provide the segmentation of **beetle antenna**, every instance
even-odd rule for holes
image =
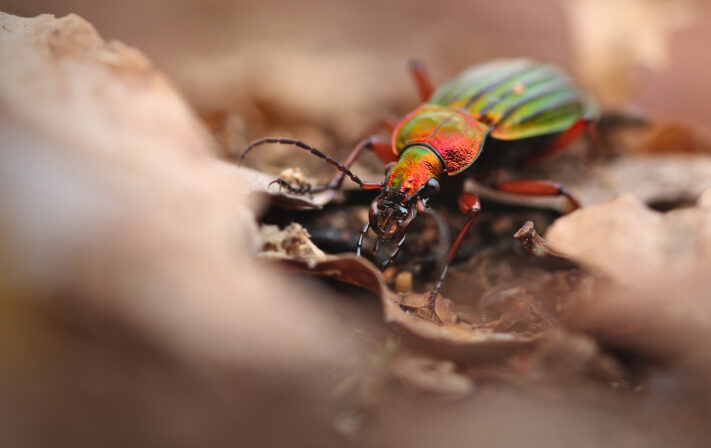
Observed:
[[[292,145],[305,150],[318,157],[323,159],[328,163],[334,166],[350,178],[362,188],[368,189],[366,183],[362,181],[359,177],[351,172],[346,166],[320,151],[314,147],[298,140],[283,138],[264,138],[253,142],[242,152],[239,161],[241,165],[245,157],[253,148],[266,144],[275,144]]]

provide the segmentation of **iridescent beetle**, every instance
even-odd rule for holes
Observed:
[[[596,117],[593,107],[557,68],[523,59],[502,59],[472,68],[434,90],[422,64],[418,62],[410,63],[410,70],[424,103],[392,127],[392,141],[388,142],[378,137],[371,137],[358,144],[343,164],[302,142],[290,139],[266,138],[253,142],[243,152],[241,161],[253,147],[269,143],[294,145],[324,159],[339,170],[329,183],[313,187],[294,187],[281,178],[273,181],[291,192],[304,194],[339,188],[346,175],[365,190],[380,189],[380,194],[370,205],[369,220],[358,239],[357,252],[360,256],[364,236],[372,228],[377,235],[376,248],[383,242],[394,243],[395,248],[382,267],[386,266],[394,260],[405,240],[407,230],[417,214],[429,209],[431,199],[440,191],[440,183],[453,176],[468,173],[480,178],[501,167],[513,167],[539,160],[562,149],[586,132],[593,137]],[[492,183],[489,178],[488,185],[498,191],[531,196],[565,196],[574,210],[580,207],[579,203],[561,184],[543,180],[518,180]],[[433,306],[447,271],[472,224],[480,211],[480,201],[476,194],[461,191],[458,202],[459,209],[469,217],[449,248],[442,273],[430,295],[430,306]],[[366,148],[372,150],[387,164],[384,182],[364,182],[348,169]]]

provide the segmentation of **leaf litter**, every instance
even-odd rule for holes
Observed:
[[[622,364],[598,345],[608,339],[597,340],[579,333],[589,331],[593,324],[580,325],[580,314],[599,299],[600,289],[616,283],[628,268],[602,269],[607,260],[592,264],[586,256],[580,257],[574,247],[599,247],[601,257],[610,241],[606,234],[614,227],[601,224],[599,233],[571,223],[581,233],[571,236],[571,245],[552,244],[537,233],[535,227],[545,230],[555,219],[554,234],[562,225],[588,213],[599,217],[608,215],[604,202],[632,186],[633,193],[648,203],[682,203],[704,189],[704,179],[711,179],[711,165],[705,155],[678,155],[693,152],[687,132],[636,126],[615,128],[603,136],[606,145],[614,150],[592,160],[581,159],[577,152],[559,157],[543,169],[547,178],[570,180],[566,185],[588,205],[600,204],[555,220],[557,214],[495,207],[491,217],[486,209],[474,229],[473,257],[451,267],[443,295],[438,296],[433,309],[428,308],[429,296],[426,292],[438,266],[421,253],[413,256],[420,261],[401,262],[382,273],[366,259],[349,254],[306,257],[282,257],[290,270],[329,278],[363,287],[379,297],[384,318],[406,341],[403,351],[412,350],[432,362],[443,357],[472,381],[483,378],[515,384],[535,390],[542,377],[551,383],[575,377],[588,388],[591,381],[604,389],[614,384],[630,384],[635,367]],[[363,213],[358,220],[337,218],[342,210],[351,213],[366,202],[347,190],[321,204],[323,216],[318,218],[298,216],[304,226],[320,230],[329,226],[339,231],[340,251],[352,250],[355,237],[367,218]],[[441,214],[452,232],[456,230],[458,216],[445,209]],[[408,242],[423,251],[429,246],[418,241],[432,226],[426,226]],[[680,147],[662,156],[657,148],[662,138],[666,147]],[[569,169],[571,162],[585,167],[583,171]],[[653,239],[658,229],[649,229],[648,235]],[[409,386],[420,384],[424,391],[429,387],[413,380]],[[541,168],[533,167],[530,172],[541,175]],[[507,352],[509,363],[498,362]],[[679,176],[683,172],[698,173],[691,176]],[[693,146],[704,148],[704,139]],[[526,220],[533,213],[536,223]],[[627,213],[635,214],[634,208],[627,207]],[[478,370],[468,369],[471,364],[478,365]],[[487,245],[478,244],[488,237]],[[672,182],[658,182],[666,177]],[[613,243],[624,247],[624,241]],[[608,250],[606,260],[613,256]]]
[[[169,129],[182,129],[190,144],[159,126],[141,143],[130,138],[142,135],[132,126],[103,126],[105,151],[93,151],[92,141],[78,140],[71,158],[85,158],[112,183],[117,165],[130,165],[138,185],[109,184],[122,192],[139,193],[137,217],[118,207],[128,218],[112,223],[96,247],[62,251],[60,259],[77,260],[78,266],[62,263],[55,286],[66,292],[84,312],[98,303],[107,304],[125,321],[154,335],[149,338],[130,327],[142,344],[180,359],[192,379],[197,371],[249,373],[238,377],[241,394],[227,394],[238,412],[264,401],[241,400],[262,383],[264,372],[278,372],[265,391],[282,384],[272,420],[291,420],[311,430],[317,417],[300,419],[305,404],[316,395],[334,393],[327,381],[308,387],[296,380],[303,363],[308,374],[321,381],[335,366],[327,361],[345,353],[371,369],[352,369],[356,386],[344,388],[333,426],[348,438],[385,424],[380,442],[390,437],[413,438],[413,446],[420,446],[433,429],[440,429],[438,443],[460,436],[461,427],[445,430],[460,419],[473,429],[487,423],[487,415],[496,415],[504,430],[537,414],[558,422],[544,404],[525,417],[492,401],[510,387],[557,400],[582,396],[621,411],[617,416],[684,411],[668,425],[677,429],[708,414],[692,406],[708,391],[711,367],[705,347],[711,327],[708,299],[709,240],[708,193],[696,201],[709,186],[707,142],[694,132],[667,130],[643,145],[639,136],[610,138],[611,151],[591,160],[563,156],[530,173],[563,180],[587,207],[556,220],[556,213],[489,204],[469,236],[433,311],[426,308],[428,290],[437,274],[441,234],[431,219],[420,226],[402,259],[384,275],[368,260],[347,252],[367,216],[362,195],[350,189],[339,195],[297,196],[269,187],[270,181],[292,165],[304,168],[309,176],[296,175],[301,183],[333,174],[312,158],[268,160],[256,170],[231,166],[209,157],[213,151],[230,158],[234,148],[215,149],[186,107],[159,78],[156,82],[166,104],[156,99],[157,107],[174,113]],[[80,78],[114,86],[113,76],[144,76],[153,70],[120,45],[112,49],[141,70],[116,70],[116,55],[110,52],[98,58],[111,66],[110,74],[91,65],[92,51],[55,51],[51,53],[72,68],[72,56],[83,58]],[[369,301],[344,284],[356,285],[379,297],[386,334],[360,330],[366,324],[345,311],[362,309],[366,302],[332,312],[329,304],[352,296]],[[229,146],[244,144],[249,113],[205,117],[218,140]],[[332,279],[333,294],[292,283],[274,271],[289,271]],[[317,124],[298,129],[321,147],[340,147],[347,138]],[[64,338],[118,319],[109,312],[94,321],[76,312],[76,328],[50,327]],[[97,103],[115,105],[111,113],[135,125],[136,108],[122,103],[126,91]],[[353,339],[376,338],[376,348],[365,353],[337,343],[345,332]],[[412,398],[420,395],[471,400],[444,409]],[[34,115],[28,135],[41,135],[50,140],[52,125],[44,116]],[[587,425],[601,417],[572,406],[570,423]],[[98,40],[90,26],[73,15],[62,24]],[[463,219],[445,206],[439,213],[446,228],[457,228]],[[54,18],[44,16],[21,27],[58,27]],[[262,113],[261,126],[275,132],[285,125]],[[34,103],[13,95],[7,100],[40,114]],[[376,179],[382,171],[366,161],[357,168]],[[102,117],[80,103],[78,120]],[[259,233],[250,224],[249,204],[261,219]],[[181,395],[148,381],[162,398]],[[61,95],[43,109],[66,110]],[[253,263],[249,253],[259,240],[261,263]],[[156,259],[155,244],[176,249]],[[238,369],[223,370],[210,362],[237,363]],[[173,385],[178,389],[205,383],[193,379]],[[103,163],[98,154],[112,154],[120,163]],[[646,206],[663,203],[669,212],[661,213]],[[22,233],[10,224],[3,229],[12,237]],[[466,407],[484,403],[484,416]],[[128,357],[113,370],[119,371],[136,360]],[[143,287],[125,279],[148,277]],[[87,399],[80,389],[68,401]],[[205,380],[211,395],[218,379]],[[153,401],[126,384],[126,391]],[[164,116],[147,107],[145,117]],[[59,155],[68,149],[61,145],[50,146]],[[73,356],[66,356],[66,369],[71,372]],[[239,209],[240,223],[235,225],[234,205]],[[193,409],[182,401],[172,409]],[[83,278],[111,280],[98,285]],[[641,399],[632,403],[621,398],[632,395]],[[186,201],[184,191],[200,193]],[[635,196],[611,200],[626,191]],[[325,241],[341,250],[326,250]],[[74,353],[69,343],[63,353]],[[248,191],[258,200],[246,200]]]

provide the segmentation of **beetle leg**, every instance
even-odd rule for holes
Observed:
[[[367,222],[364,227],[359,236],[357,243],[356,255],[361,257],[361,253],[364,237],[367,233],[370,227],[370,222]]]
[[[434,91],[434,88],[426,69],[424,63],[420,60],[415,59],[410,61],[408,65],[408,68],[413,78],[422,102],[427,101]]]
[[[468,219],[460,230],[456,238],[452,243],[446,256],[446,262],[441,274],[435,286],[430,295],[430,308],[434,307],[435,301],[447,272],[449,266],[453,261],[457,253],[460,248],[465,237],[481,210],[480,200],[476,194],[463,191],[460,195],[458,201],[460,211],[468,215]]]
[[[349,168],[358,159],[365,149],[371,149],[383,162],[387,163],[398,160],[392,149],[390,143],[377,136],[372,136],[358,143],[351,153],[343,164],[344,168]],[[339,189],[341,186],[346,174],[344,171],[340,171],[326,184],[312,188],[310,192],[316,192],[330,189],[335,190]]]
[[[563,196],[567,198],[571,205],[573,210],[580,208],[581,206],[578,200],[562,185],[556,182],[544,180],[511,180],[492,184],[491,187],[499,191],[515,194],[530,196]]]
[[[366,149],[373,150],[379,158],[385,162],[397,160],[397,156],[392,151],[389,143],[383,139],[377,136],[372,136],[360,142],[354,149],[342,165],[347,171],[362,153]],[[347,173],[346,171],[341,170],[326,184],[315,186],[296,187],[289,184],[282,179],[277,179],[271,183],[277,183],[292,193],[303,194],[309,194],[316,193],[327,190],[339,190]],[[370,186],[375,184],[375,188],[379,188],[383,185],[370,182],[361,182],[359,185],[364,189],[374,189]]]
[[[406,238],[406,234],[404,234],[401,239],[397,242],[396,246],[392,253],[388,256],[388,259],[384,262],[383,262],[381,266],[381,270],[383,270],[391,264],[395,259],[400,251],[403,244]]]
[[[280,188],[284,188],[291,193],[300,194],[307,194],[312,192],[312,189],[310,185],[307,185],[295,187],[282,178],[277,178],[269,183],[269,187],[273,184],[278,184]]]
[[[593,145],[597,142],[598,137],[597,132],[597,128],[595,120],[588,116],[583,116],[565,131],[560,134],[547,146],[544,149],[528,158],[525,163],[527,165],[535,164],[558,153],[581,136],[586,132]]]
[[[349,170],[348,166],[339,162],[316,148],[305,143],[297,140],[285,138],[274,138],[268,137],[252,142],[242,153],[239,160],[240,165],[247,154],[256,147],[266,144],[278,144],[291,145],[307,151],[316,156],[324,160],[338,169],[341,175],[338,187],[342,181],[343,176],[347,176],[356,183],[363,189],[369,190],[382,188],[383,183],[373,182],[365,182]],[[360,146],[374,147],[374,137],[366,140],[357,146],[347,161],[351,165],[363,149]],[[305,192],[309,193],[321,191],[331,188],[330,183],[326,185],[312,188],[306,188]],[[297,187],[293,187],[283,180],[276,180],[282,187],[295,189],[296,191],[300,191]]]

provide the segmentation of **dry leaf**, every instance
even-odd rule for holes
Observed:
[[[566,316],[567,325],[595,334],[598,339],[656,357],[675,358],[692,355],[700,350],[705,351],[706,341],[711,333],[711,308],[708,301],[709,280],[708,273],[711,268],[711,189],[699,199],[697,206],[661,213],[650,209],[632,197],[624,196],[612,201],[582,210],[575,214],[560,219],[548,230],[547,237],[555,248],[584,265],[603,273],[612,282],[598,290],[594,300],[581,303]]]
[[[385,320],[415,336],[415,342],[426,343],[436,350],[444,350],[461,359],[470,357],[472,352],[485,348],[497,347],[501,349],[522,347],[536,340],[539,335],[501,332],[497,332],[489,328],[454,323],[458,318],[454,316],[455,309],[439,296],[435,310],[445,324],[434,318],[430,310],[426,308],[429,303],[429,296],[425,294],[409,294],[402,297],[389,290],[385,283],[381,272],[366,260],[353,254],[346,254],[335,256],[326,256],[325,260],[320,261],[286,260],[282,262],[289,270],[327,277],[366,288],[377,295],[382,303]]]
[[[626,195],[611,201],[581,210],[558,220],[549,228],[546,238],[554,248],[586,266],[602,272],[620,284],[644,288],[651,278],[659,276],[669,279],[681,278],[703,266],[711,266],[711,189],[700,198],[696,207],[663,213],[652,210],[634,198]]]
[[[300,365],[306,355],[320,358],[329,345],[321,341],[329,319],[319,321],[320,310],[280,280],[254,266],[251,259],[254,241],[258,241],[253,214],[247,206],[248,193],[264,184],[265,177],[253,171],[234,167],[218,160],[215,142],[172,85],[143,54],[118,42],[105,43],[91,25],[74,14],[58,19],[48,15],[25,19],[0,13],[0,176],[0,214],[3,242],[21,285],[51,299],[58,294],[91,303],[138,326],[170,348],[196,356],[230,360],[253,359],[269,363]]]

